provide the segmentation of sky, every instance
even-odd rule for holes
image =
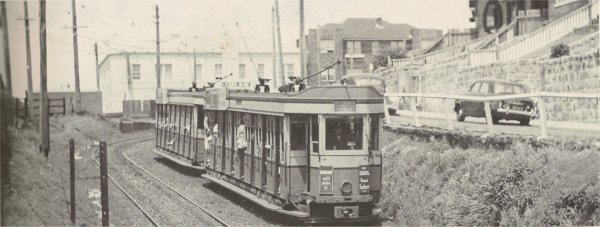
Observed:
[[[160,23],[161,51],[219,51],[225,42],[233,42],[240,53],[246,51],[241,39],[242,35],[247,42],[249,51],[271,51],[272,33],[271,12],[275,0],[76,0],[76,10],[78,30],[79,71],[82,91],[96,91],[94,43],[98,44],[100,62],[107,54],[126,51],[147,52],[156,52],[155,7],[159,5]],[[340,23],[347,18],[380,18],[391,23],[406,23],[419,28],[434,28],[446,30],[450,28],[470,28],[475,26],[469,22],[470,13],[467,0],[304,0],[305,20],[305,34],[310,29],[328,23]],[[48,91],[74,91],[74,67],[72,25],[72,0],[52,0],[46,2],[48,67]],[[27,87],[25,30],[24,21],[17,18],[24,18],[23,1],[7,1],[7,14],[13,86],[14,96],[24,97]],[[300,51],[296,47],[296,40],[299,36],[299,0],[279,0],[283,52]],[[32,53],[33,85],[34,91],[39,91],[39,1],[28,1],[29,17],[35,19],[30,22],[30,32]]]

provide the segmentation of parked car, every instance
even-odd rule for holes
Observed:
[[[343,76],[341,79],[342,84],[347,85],[351,85],[366,86],[370,85],[374,87],[378,92],[383,93],[385,92],[385,79],[381,76],[377,74],[362,73],[358,74],[352,74]],[[387,107],[388,111],[390,115],[396,115],[396,111],[398,108],[398,97],[386,97]]]
[[[529,125],[531,119],[534,119],[537,115],[536,101],[530,98],[519,98],[521,99],[516,99],[496,101],[490,101],[490,108],[492,117],[492,121],[495,125],[501,120],[515,120],[519,121],[521,125]],[[479,96],[490,96],[514,94],[520,94],[529,92],[526,86],[522,84],[508,81],[488,79],[489,80],[480,80],[473,83],[470,87],[468,95]],[[457,120],[462,122],[467,117],[485,117],[484,102],[482,101],[456,100],[454,110],[456,112]]]

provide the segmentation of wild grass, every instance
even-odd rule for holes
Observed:
[[[439,140],[427,142],[413,141],[410,136],[395,135],[385,135],[390,138],[384,141],[394,141],[384,148],[384,168],[382,200],[379,205],[383,208],[384,216],[390,218],[389,225],[521,225],[534,226],[561,225],[600,225],[600,151],[590,149],[578,152],[571,151],[558,147],[551,147],[536,150],[525,144],[518,143],[505,150],[464,149],[451,147],[446,143]]]

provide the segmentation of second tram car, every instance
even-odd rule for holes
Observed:
[[[235,192],[269,210],[294,217],[304,222],[315,223],[337,221],[372,221],[378,218],[374,206],[381,194],[382,159],[379,135],[381,134],[383,118],[383,96],[374,86],[366,85],[313,86],[295,93],[261,93],[253,91],[222,88],[211,88],[198,92],[162,92],[158,102],[157,153],[185,164],[206,170],[204,177]]]

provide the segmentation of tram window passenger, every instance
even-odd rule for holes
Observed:
[[[291,150],[306,150],[307,137],[306,136],[306,123],[302,122],[292,122],[291,125]]]
[[[326,150],[361,150],[363,142],[363,119],[359,117],[352,117],[350,118],[330,118],[326,119]]]

